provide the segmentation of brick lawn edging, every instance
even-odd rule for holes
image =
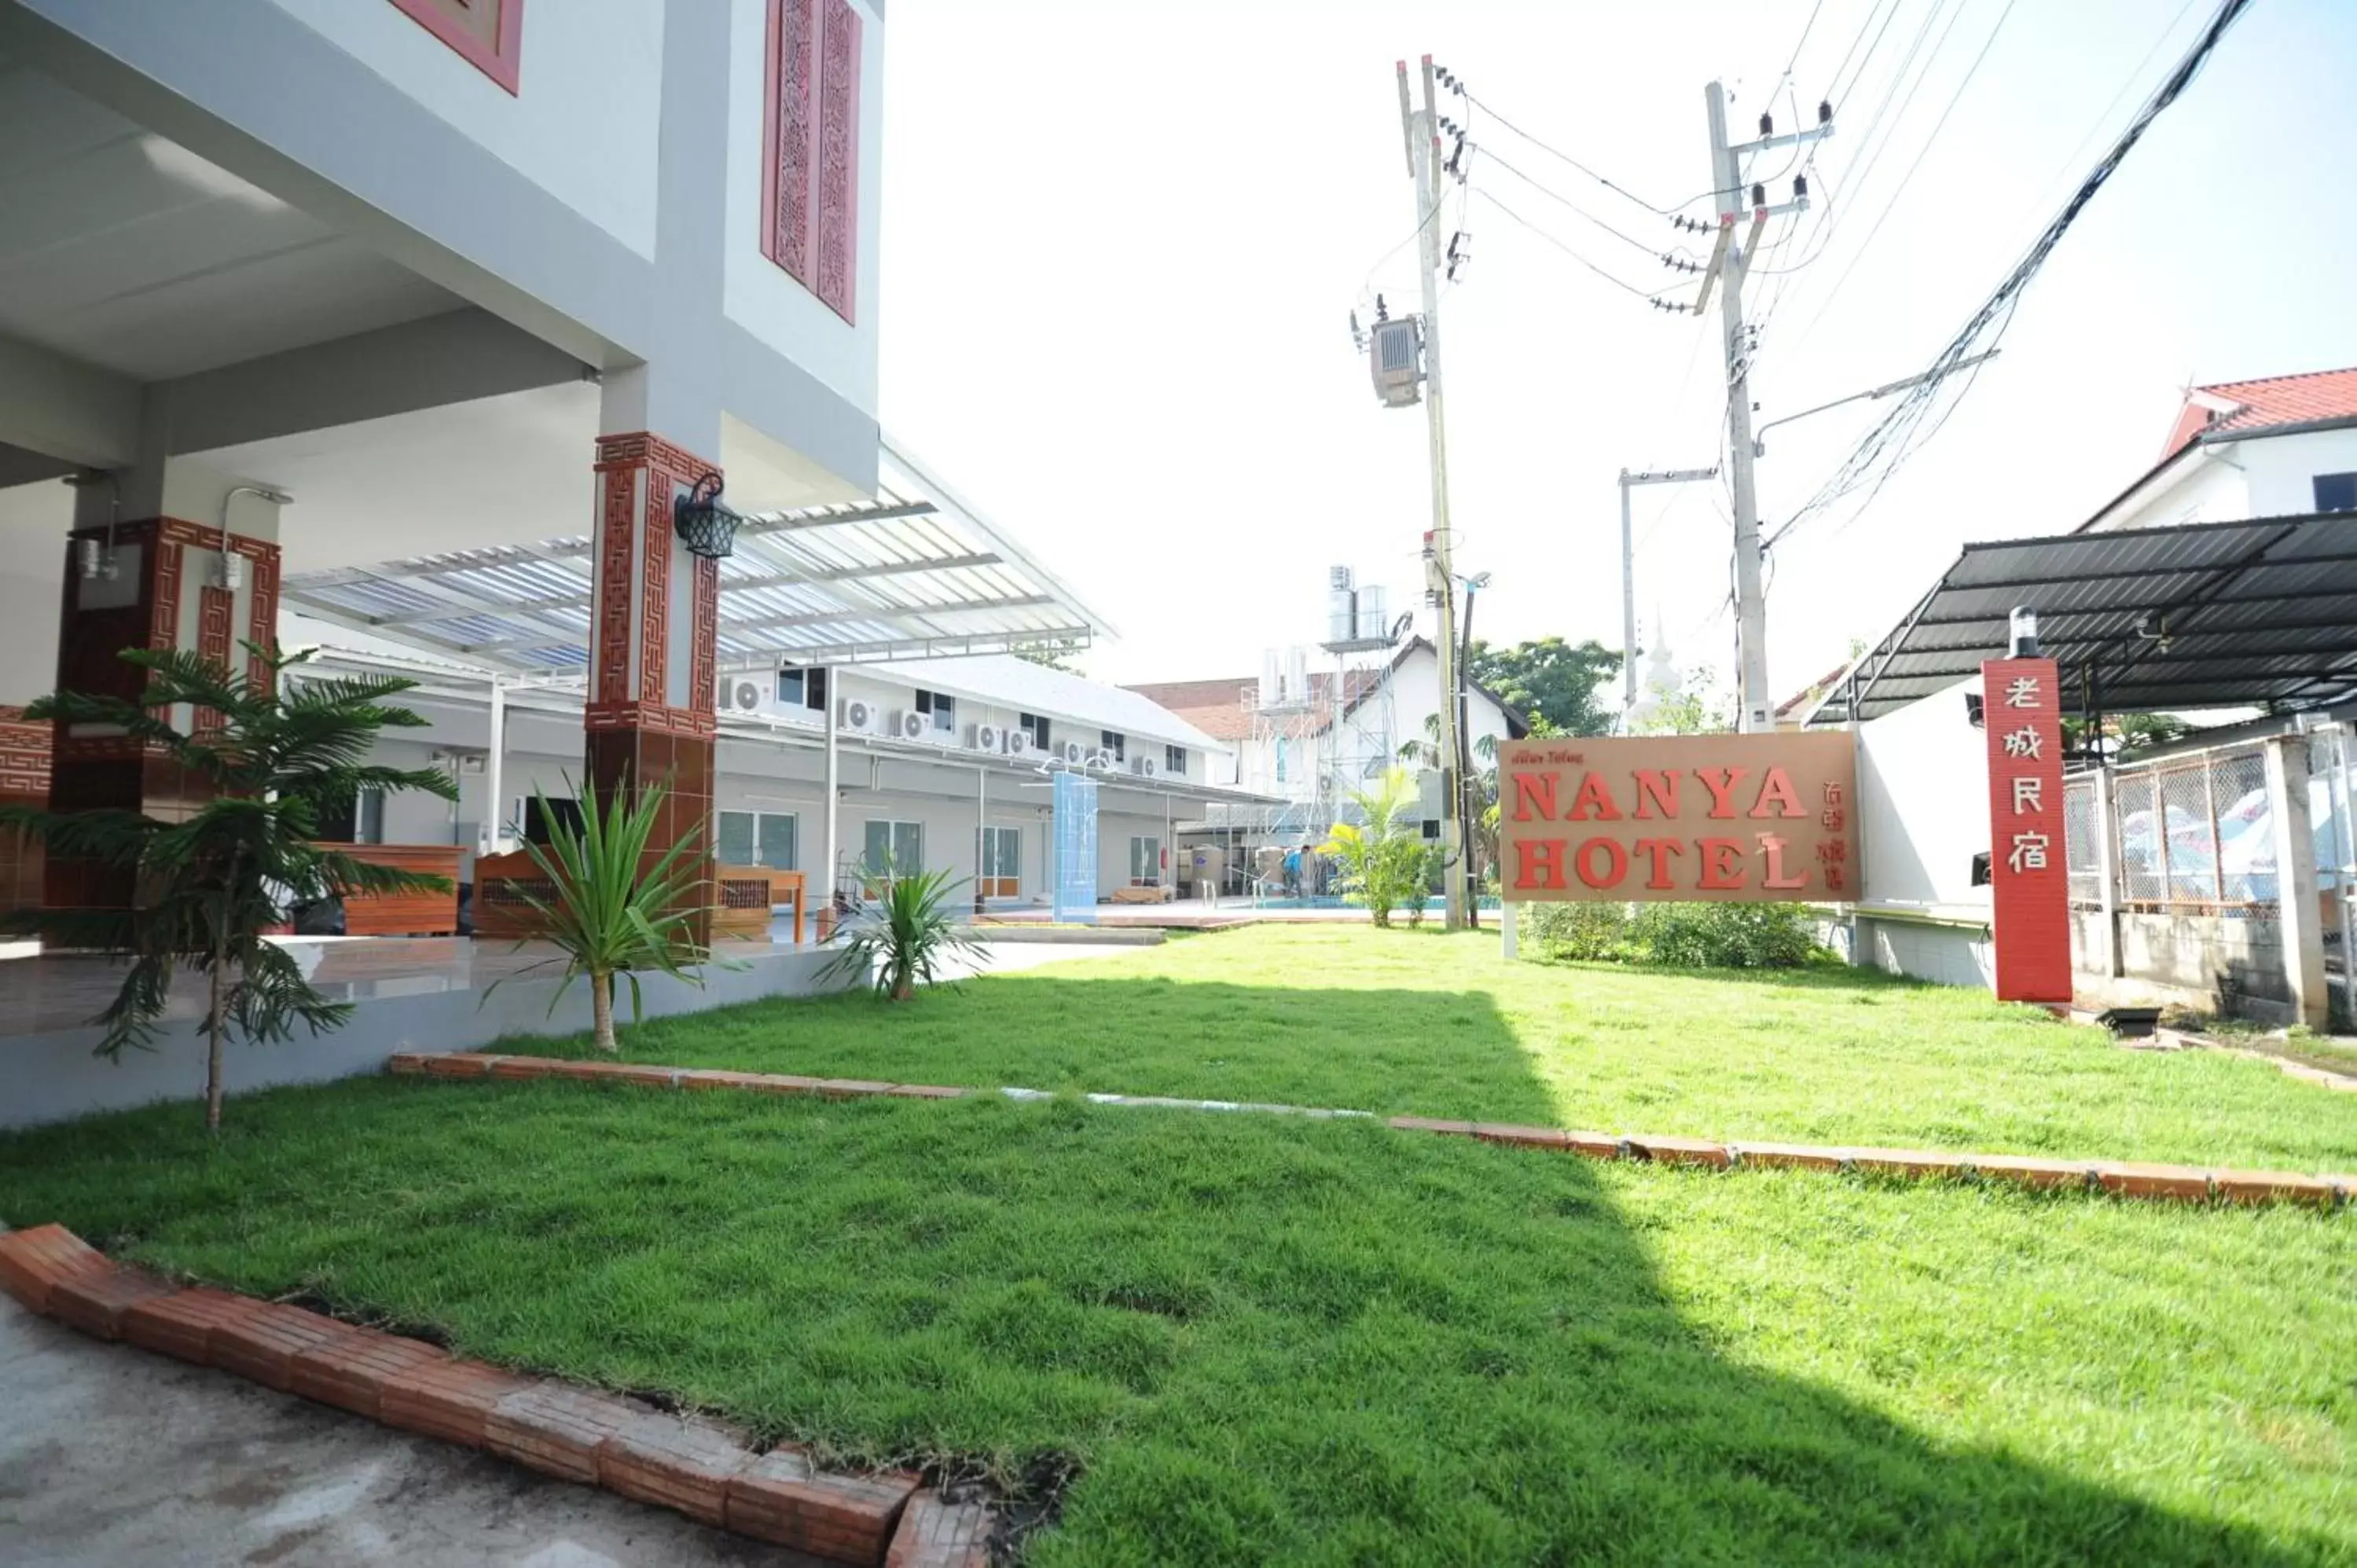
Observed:
[[[1815,1145],[1565,1130],[1412,1116],[1385,1118],[1392,1129],[1475,1138],[1491,1143],[1572,1153],[1598,1159],[1626,1159],[1727,1170],[1767,1167],[1998,1181],[2042,1189],[2074,1188],[2134,1198],[2235,1203],[2296,1202],[2330,1209],[2357,1201],[2357,1175],[2290,1173],[2121,1161],[1896,1149],[1857,1145]],[[835,1098],[876,1097],[955,1099],[992,1090],[528,1056],[402,1053],[389,1058],[390,1073],[459,1079],[565,1079],[700,1090],[724,1090]],[[1274,1113],[1324,1118],[1366,1118],[1371,1112],[1282,1105],[1092,1093],[1085,1098],[1100,1104]],[[995,1092],[1020,1101],[1054,1098],[1046,1090],[1010,1087]]]
[[[791,1445],[758,1453],[721,1424],[662,1412],[637,1402],[455,1357],[441,1348],[286,1305],[206,1287],[183,1288],[136,1267],[117,1263],[59,1224],[0,1232],[0,1287],[28,1309],[103,1340],[119,1341],[312,1398],[416,1434],[486,1450],[557,1478],[602,1487],[623,1497],[672,1509],[701,1522],[858,1568],[987,1568],[994,1514],[985,1503],[948,1499],[907,1471],[863,1475],[824,1472]]]

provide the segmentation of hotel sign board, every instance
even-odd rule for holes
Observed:
[[[1989,764],[1995,993],[2000,1000],[2068,1004],[2073,997],[2067,859],[2064,851],[2062,763],[2059,670],[2051,659],[2024,658],[1985,661],[1983,709]]]
[[[1504,896],[1511,901],[1848,901],[1857,898],[1855,739],[1846,731],[1619,737],[1565,737],[1512,743],[1501,749],[1500,807]]]

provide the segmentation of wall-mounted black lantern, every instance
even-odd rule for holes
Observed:
[[[733,555],[733,540],[743,517],[720,499],[724,481],[716,472],[706,472],[686,491],[674,499],[674,528],[677,535],[690,553],[716,561]]]

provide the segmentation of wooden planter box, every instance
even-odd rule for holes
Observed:
[[[322,843],[362,862],[443,877],[443,890],[390,894],[355,894],[344,899],[345,931],[350,936],[454,936],[457,929],[457,885],[461,851],[457,845]]]
[[[520,940],[539,934],[540,917],[522,895],[527,893],[545,903],[553,902],[556,893],[524,850],[480,858],[476,862],[473,920],[477,937]],[[712,924],[712,938],[767,941],[772,906],[791,900],[794,908],[794,940],[802,940],[804,874],[762,867],[720,865],[714,868],[718,897]]]

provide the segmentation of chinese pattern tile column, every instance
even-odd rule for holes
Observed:
[[[1989,660],[1984,663],[1984,719],[1988,750],[1991,823],[1990,875],[1994,901],[1995,993],[2001,1000],[2068,1004],[2072,995],[2068,875],[2064,851],[2059,674],[2053,660],[2034,658]]]
[[[119,657],[125,649],[189,648],[230,664],[238,595],[225,588],[188,582],[191,559],[209,560],[223,542],[220,528],[165,516],[70,534],[64,560],[57,688],[133,699],[145,689],[145,674]],[[93,733],[54,725],[48,800],[52,811],[124,808],[167,821],[185,820],[210,798],[210,787],[156,747],[122,736]],[[127,874],[85,861],[51,855],[43,869],[44,902],[57,908],[123,908],[133,895]],[[280,548],[274,542],[231,533],[228,547],[245,561],[246,637],[266,647],[274,641],[280,581]],[[108,542],[113,575],[85,579],[79,567],[80,544],[88,537]],[[169,716],[186,730],[214,727],[220,715],[182,712]],[[267,670],[249,655],[249,679]]]
[[[665,791],[648,848],[647,864],[683,840],[695,877],[688,903],[694,941],[707,941],[713,893],[711,832],[716,721],[714,702],[718,586],[718,563],[686,553],[673,537],[673,499],[716,468],[655,435],[639,433],[598,438],[590,700],[585,714],[587,811],[617,789],[634,790],[656,783]],[[690,612],[683,626],[672,613],[683,585]]]

